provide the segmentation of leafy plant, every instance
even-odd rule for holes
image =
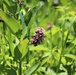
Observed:
[[[65,1],[59,0],[0,0],[0,75],[76,75],[76,25],[75,27],[76,21],[76,12],[75,8],[76,2],[75,0],[63,0]]]

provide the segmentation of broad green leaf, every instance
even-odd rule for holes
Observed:
[[[45,51],[50,50],[48,48],[42,45],[37,45],[39,46],[30,46],[30,50],[34,50],[39,51],[44,50]]]
[[[20,28],[21,30],[21,26],[16,19],[6,13],[1,10],[0,12],[0,16],[8,26],[12,31],[14,33],[16,33]]]
[[[32,73],[36,71],[40,65],[40,62],[37,62],[35,63],[29,68],[25,71],[25,75],[32,75]]]
[[[72,54],[66,54],[63,56],[70,58],[74,60],[76,60],[76,56]]]
[[[23,40],[22,40],[19,45],[18,47],[21,54],[22,54],[22,58],[25,56],[28,50],[27,48],[28,46],[27,47],[29,40],[27,39]]]
[[[17,45],[14,51],[14,54],[16,59],[21,60],[26,54],[28,50],[27,47],[29,41],[27,40],[29,39],[24,39],[26,40],[22,40],[18,45],[18,47]]]

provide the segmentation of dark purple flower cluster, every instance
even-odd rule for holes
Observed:
[[[38,27],[36,31],[36,34],[31,38],[30,43],[30,44],[34,44],[34,46],[36,46],[41,43],[44,39],[44,29],[40,27]]]

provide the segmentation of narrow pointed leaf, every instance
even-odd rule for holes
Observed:
[[[36,71],[40,64],[40,62],[33,64],[32,66],[25,71],[25,75],[32,75],[33,72]]]
[[[74,60],[76,60],[76,56],[72,54],[66,54],[63,56],[70,58]]]

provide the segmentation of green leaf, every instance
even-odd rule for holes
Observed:
[[[3,0],[0,0],[0,7],[3,3]]]
[[[72,43],[76,46],[76,37]]]
[[[68,3],[68,1],[67,0],[61,1],[63,0],[60,0],[63,5],[67,5]]]
[[[22,40],[19,45],[18,47],[21,54],[22,54],[22,58],[25,56],[28,50],[27,47],[29,40],[27,39],[23,40]]]
[[[59,29],[61,28],[56,27],[58,26],[53,25],[52,28],[52,35],[54,35],[61,30]]]
[[[16,48],[14,50],[14,56],[16,60],[20,60],[20,59],[22,56],[21,52],[19,50],[17,45]]]
[[[7,30],[7,34],[8,40],[10,51],[12,56],[14,56],[14,47],[12,34],[10,30],[8,28]]]
[[[24,15],[23,17],[22,13],[19,13],[21,21],[23,33],[22,38],[24,38],[27,32],[27,27],[24,21]]]
[[[75,16],[75,21],[73,23],[73,27],[75,34],[76,37],[76,18]]]
[[[10,5],[9,1],[4,1],[4,8],[8,9],[10,13],[11,11],[13,14],[13,11]],[[7,11],[7,10],[6,9],[6,11]]]
[[[39,2],[34,8],[30,10],[28,15],[31,16],[29,23],[28,22],[29,28],[31,26],[34,21],[35,21],[37,17],[37,13],[44,4],[43,2]],[[28,18],[28,20],[29,20],[29,19]]]
[[[66,54],[63,56],[70,58],[74,60],[76,60],[76,56],[72,54]]]
[[[7,72],[7,75],[17,75],[16,71],[13,69],[8,69],[4,70]]]
[[[39,45],[37,46],[30,46],[30,50],[34,50],[39,51],[44,50],[45,51],[50,50],[48,48],[43,46],[44,45]]]
[[[25,22],[28,27],[28,25],[32,17],[32,11],[30,10],[26,13],[25,18]]]
[[[18,45],[18,47],[17,45],[14,51],[15,58],[18,60],[21,60],[26,54],[28,50],[27,47],[29,41],[27,40],[29,39],[24,39],[26,40],[22,40]]]
[[[40,65],[40,62],[38,62],[34,64],[29,68],[25,71],[25,75],[32,75],[33,71],[34,73]]]
[[[16,33],[20,28],[21,30],[21,26],[16,19],[2,11],[0,11],[0,16],[8,26],[12,31],[14,33]]]
[[[44,57],[43,56],[42,61],[41,65],[45,64],[47,62],[48,63],[50,59],[51,56],[50,55],[46,57]],[[50,62],[51,62],[51,61],[50,60]]]
[[[75,45],[70,44],[70,45],[66,50],[65,48],[64,54],[67,54],[71,52],[75,47]]]

